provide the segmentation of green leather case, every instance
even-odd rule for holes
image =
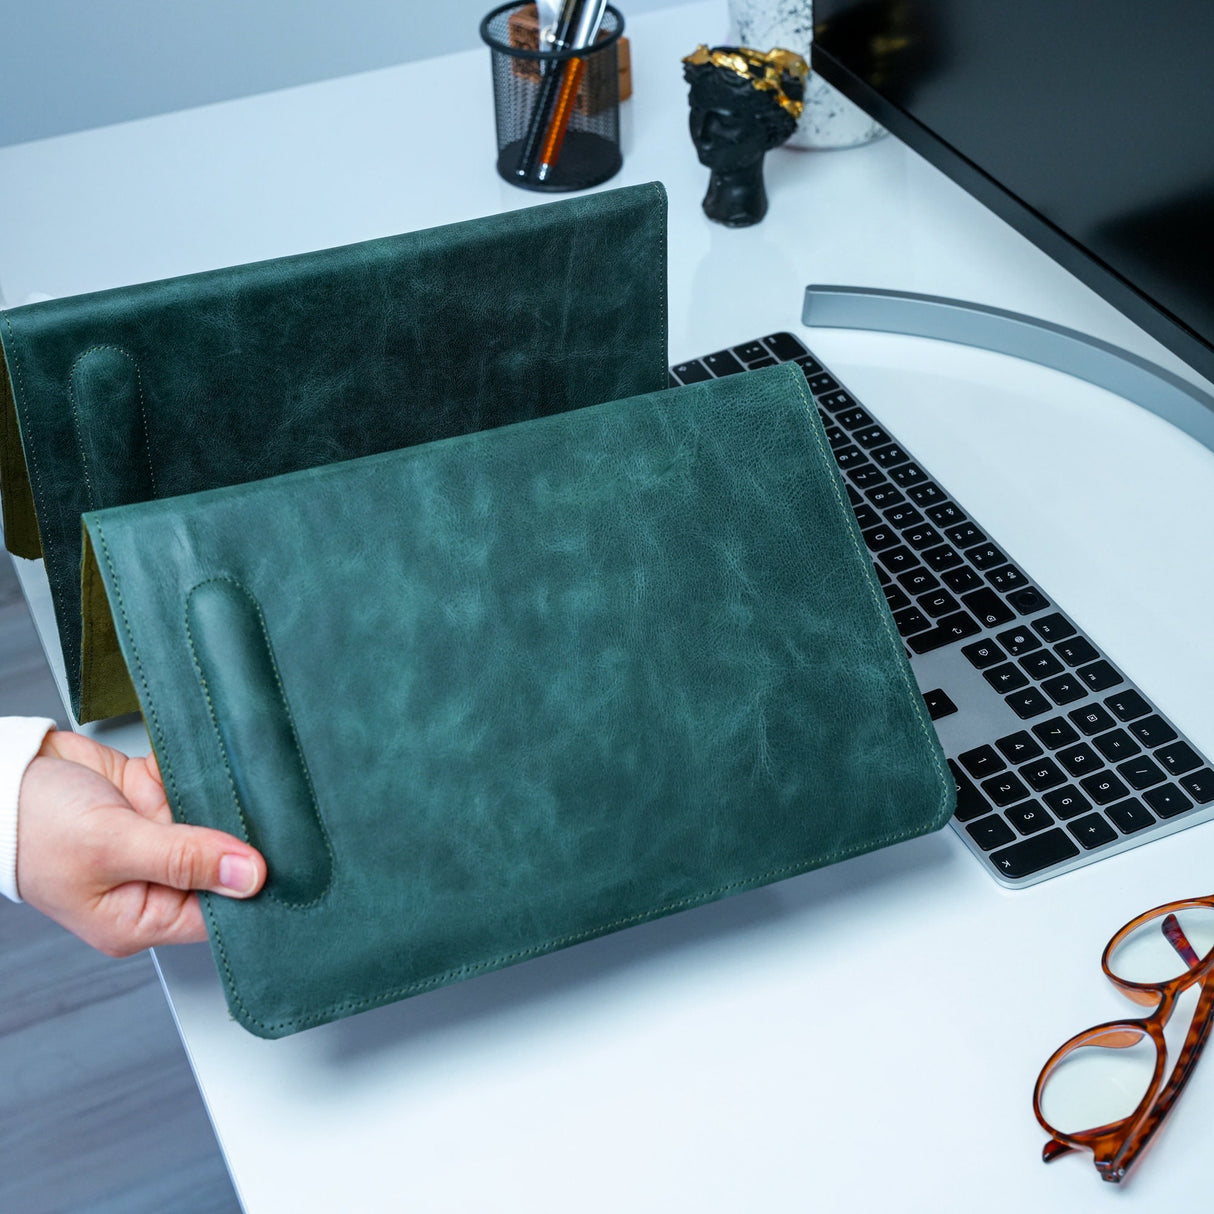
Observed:
[[[244,836],[268,857],[267,888],[249,903],[202,895],[211,943],[233,1016],[256,1035],[280,1036],[939,828],[952,812],[953,785],[800,370],[780,366],[185,498],[87,514],[86,584],[107,597],[176,817]]]
[[[321,252],[16,308],[0,315],[0,337],[7,374],[0,371],[0,471],[6,544],[17,556],[44,557],[76,716],[82,722],[137,707],[116,651],[82,651],[81,512],[235,484],[659,389],[667,384],[665,193],[655,184],[589,195],[507,214]]]

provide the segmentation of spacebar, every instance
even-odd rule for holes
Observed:
[[[1062,829],[1056,828],[1028,838],[992,854],[990,859],[1003,875],[1014,878],[1024,877],[1051,865],[1070,859],[1079,853],[1079,848]]]

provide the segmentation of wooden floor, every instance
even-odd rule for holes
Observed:
[[[117,961],[98,954],[26,906],[0,899],[0,1213],[18,1214],[237,1214],[239,1207],[148,954]],[[0,552],[0,715],[62,716],[62,710],[6,553]]]

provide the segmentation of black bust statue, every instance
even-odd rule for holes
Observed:
[[[710,49],[703,45],[683,60],[685,78],[689,84],[690,132],[701,162],[711,170],[710,183],[702,205],[709,218],[729,226],[746,226],[759,222],[768,210],[763,176],[763,160],[766,152],[790,138],[802,109],[808,69],[803,57],[781,49],[763,53],[746,48],[722,47]]]

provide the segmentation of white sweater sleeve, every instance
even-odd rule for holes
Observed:
[[[40,748],[48,731],[55,728],[55,721],[41,718],[0,717],[0,893],[13,901],[21,901],[17,887],[16,874],[17,844],[17,812],[20,787],[26,769]]]

